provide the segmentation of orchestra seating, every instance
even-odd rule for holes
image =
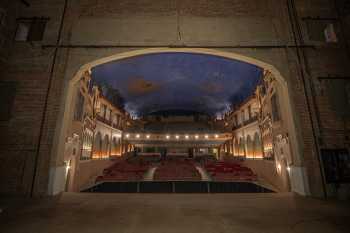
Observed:
[[[103,170],[103,174],[97,177],[96,182],[111,181],[142,181],[145,173],[153,166],[156,165],[157,167],[154,173],[153,181],[201,181],[201,175],[195,165],[200,163],[214,181],[222,182],[233,181],[256,181],[257,177],[250,168],[242,166],[239,161],[232,160],[220,161],[214,160],[211,156],[203,157],[200,162],[185,156],[167,156],[166,159],[161,160],[159,154],[150,155],[145,155],[133,157],[126,159],[119,159],[111,166]]]
[[[245,167],[240,165],[239,163],[230,161],[217,161],[219,162],[209,163],[204,166],[206,170],[211,176],[214,181],[256,181],[257,177],[250,168]]]
[[[143,176],[145,172],[149,169],[150,165],[150,163],[141,159],[135,159],[131,161],[127,160],[120,160],[116,162],[111,166],[103,170],[103,174],[102,175],[97,177],[96,182],[107,181],[139,181],[143,179]]]
[[[158,167],[157,168],[154,175],[154,180],[161,181],[179,180],[180,181],[199,181],[201,180],[201,176],[200,174],[196,168],[192,159],[174,158],[167,158],[166,160],[162,161]]]

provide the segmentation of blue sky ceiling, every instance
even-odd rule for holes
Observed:
[[[153,112],[167,110],[186,110],[202,112],[212,115],[216,115],[221,114],[229,110],[231,104],[238,104],[251,95],[259,81],[262,74],[262,69],[254,65],[234,60],[212,55],[187,53],[157,53],[138,56],[106,63],[93,68],[92,73],[93,81],[100,85],[108,85],[118,90],[120,94],[125,100],[125,109],[133,115],[137,116],[146,115]]]

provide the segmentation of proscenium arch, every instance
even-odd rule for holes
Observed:
[[[299,143],[301,140],[297,134],[295,125],[295,117],[292,110],[289,91],[287,82],[276,68],[272,65],[257,59],[243,55],[238,53],[219,50],[200,48],[150,48],[118,53],[114,55],[94,60],[84,65],[77,71],[72,79],[70,79],[64,91],[64,102],[62,118],[59,119],[57,125],[57,130],[55,137],[57,147],[53,151],[51,160],[53,164],[60,165],[64,165],[63,156],[64,152],[63,147],[67,129],[69,122],[72,106],[70,103],[74,94],[74,86],[86,71],[90,71],[96,66],[110,62],[138,56],[163,53],[189,53],[216,56],[239,61],[255,65],[270,72],[280,85],[281,89],[280,97],[284,99],[284,109],[283,109],[290,118],[287,122],[287,129],[291,139],[291,149],[293,156],[292,165],[302,167],[301,150]],[[308,188],[307,181],[303,180],[303,185],[307,191],[303,194],[308,194]],[[50,181],[50,185],[53,186],[53,181]],[[52,187],[49,187],[49,194],[52,189]],[[52,172],[54,177],[56,172]],[[50,178],[50,180],[55,179],[55,178]]]

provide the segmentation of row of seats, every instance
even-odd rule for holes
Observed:
[[[154,174],[154,180],[161,181],[175,180],[194,181],[199,181],[201,180],[201,176],[197,169],[196,168],[192,159],[189,159],[173,158],[170,157],[165,160],[163,160],[157,168]]]
[[[97,177],[96,182],[105,181],[139,181],[143,179],[143,176],[145,172],[149,169],[150,165],[150,163],[145,161],[137,160],[133,161],[125,160],[121,160],[123,161],[118,161],[109,167],[103,170],[103,175]]]
[[[217,161],[219,162],[209,163],[204,166],[206,170],[211,176],[214,181],[256,181],[257,177],[250,168],[245,167],[238,163],[239,162]]]
[[[113,165],[103,170],[103,174],[96,179],[96,182],[103,181],[140,181],[143,179],[144,175],[154,162],[154,158],[158,158],[156,164],[158,165],[155,171],[153,179],[157,181],[184,180],[183,181],[201,181],[201,176],[199,172],[196,168],[197,161],[183,156],[168,156],[158,164],[159,159],[159,155],[157,156],[140,156],[117,160]],[[257,177],[250,168],[242,166],[239,161],[221,161],[213,160],[209,156],[205,161],[201,161],[202,166],[208,173],[214,181],[255,181]]]

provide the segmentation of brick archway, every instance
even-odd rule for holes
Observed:
[[[309,194],[308,182],[304,172],[300,147],[298,142],[301,141],[301,136],[297,134],[295,126],[295,117],[292,110],[287,81],[285,79],[277,69],[272,65],[257,59],[236,53],[219,50],[195,48],[153,48],[151,49],[147,49],[135,50],[127,52],[118,53],[114,55],[94,60],[84,65],[76,72],[74,76],[69,82],[66,88],[63,118],[59,120],[58,125],[59,130],[56,132],[56,136],[58,147],[52,154],[52,159],[57,165],[57,167],[63,164],[63,157],[62,144],[64,141],[66,129],[68,126],[68,120],[71,114],[71,99],[74,93],[73,89],[75,84],[86,71],[90,71],[92,68],[105,63],[132,57],[150,54],[169,53],[191,53],[218,56],[255,65],[269,72],[273,75],[280,85],[283,103],[283,110],[288,117],[287,122],[287,127],[291,140],[291,144],[293,155],[291,163],[297,168],[299,173],[292,182],[297,184],[296,188],[292,191],[305,195]],[[50,180],[49,194],[55,194],[58,189],[54,187],[56,182],[59,183],[60,175],[55,172],[56,167],[51,167],[54,171],[49,173],[53,175]]]

